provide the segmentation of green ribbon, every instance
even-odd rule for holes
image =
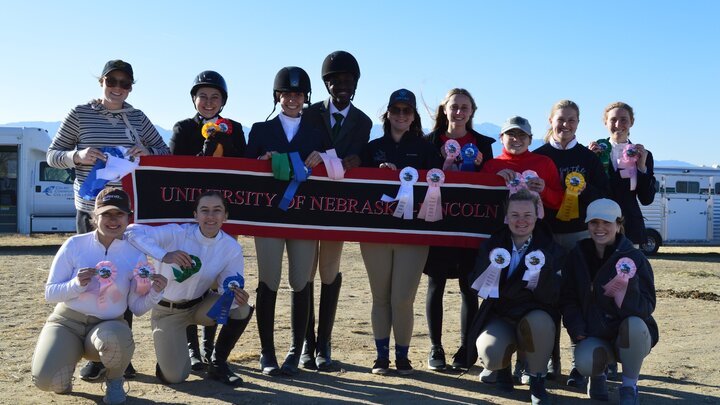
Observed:
[[[609,172],[610,158],[612,150],[612,147],[608,139],[600,139],[596,141],[599,146],[602,150],[597,154],[602,163],[606,174],[610,173]]]
[[[191,260],[192,258],[193,263],[192,267],[182,267],[179,269],[172,267],[173,273],[177,282],[181,283],[189,278],[200,270],[202,264],[200,259],[196,256],[190,254]]]
[[[272,170],[274,178],[280,180],[285,181],[289,181],[291,177],[290,161],[287,153],[274,153],[272,156]]]

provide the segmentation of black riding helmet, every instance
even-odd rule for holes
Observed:
[[[302,68],[294,66],[288,66],[279,70],[275,77],[273,89],[273,98],[275,103],[279,103],[279,98],[276,92],[302,92],[305,96],[305,102],[310,104],[311,86],[311,82],[309,76]]]
[[[193,85],[190,91],[191,97],[193,101],[197,91],[200,87],[210,87],[215,88],[221,92],[223,99],[223,106],[226,104],[228,96],[227,86],[223,77],[218,72],[208,70],[202,72],[196,76],[193,82]]]
[[[353,55],[345,51],[335,51],[327,56],[323,62],[322,69],[322,75],[323,81],[327,81],[330,75],[337,73],[351,73],[355,78],[356,83],[360,77],[360,69],[357,61]]]

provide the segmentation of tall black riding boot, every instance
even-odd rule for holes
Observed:
[[[214,325],[212,326],[202,326],[202,344],[200,347],[200,353],[203,361],[209,364],[211,360],[215,346],[215,339],[218,326]]]
[[[241,385],[243,381],[241,377],[231,371],[227,362],[230,353],[245,330],[255,309],[251,306],[248,316],[244,319],[238,320],[230,318],[225,325],[223,325],[218,336],[217,343],[214,348],[211,360],[208,366],[208,376],[212,379],[217,380],[227,385],[236,386]]]
[[[271,290],[264,282],[260,282],[256,291],[257,293],[255,310],[257,311],[256,317],[261,345],[260,366],[262,373],[266,375],[275,376],[279,375],[280,371],[275,353],[274,338],[275,304],[276,305],[277,292]]]
[[[189,355],[191,363],[191,369],[195,371],[203,370],[206,367],[201,358],[198,340],[197,325],[188,325],[186,329],[186,336],[188,348]]]
[[[314,288],[311,287],[310,292],[309,315],[305,338],[300,359],[300,363],[304,368],[313,370],[317,369],[315,361],[316,342],[315,333],[314,299]]]
[[[342,283],[342,273],[338,273],[334,281],[330,284],[321,284],[321,290],[317,342],[317,355],[315,360],[317,368],[322,371],[329,371],[332,369],[331,348],[331,336],[336,314],[339,295]]]
[[[303,342],[305,337],[309,314],[310,292],[313,284],[308,282],[302,290],[292,293],[291,310],[291,331],[292,343],[281,368],[282,374],[291,375],[297,374]]]

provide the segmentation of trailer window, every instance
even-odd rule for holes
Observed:
[[[715,183],[714,189],[714,193],[716,194],[720,194],[720,181],[719,183]]]
[[[676,181],[676,192],[678,193],[695,194],[699,194],[700,190],[700,183],[693,181]]]
[[[51,181],[60,182],[64,184],[73,184],[74,180],[74,171],[71,169],[64,169],[51,167],[45,162],[40,162],[40,181]]]

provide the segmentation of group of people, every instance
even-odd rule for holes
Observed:
[[[260,371],[270,376],[298,374],[299,368],[326,371],[338,369],[332,358],[332,333],[342,282],[342,241],[255,237],[258,277],[254,307],[245,288],[242,246],[220,228],[228,217],[228,202],[218,193],[206,192],[193,202],[193,224],[152,227],[128,223],[131,210],[128,195],[113,180],[94,199],[79,191],[94,167],[108,160],[106,148],[122,146],[127,157],[172,154],[272,160],[277,154],[296,152],[307,169],[323,164],[324,152],[333,148],[344,170],[364,166],[396,171],[408,167],[418,170],[472,171],[500,176],[510,189],[503,226],[477,249],[363,242],[360,247],[372,295],[371,322],[377,353],[370,372],[383,375],[390,372],[391,331],[394,338],[394,368],[400,376],[414,373],[409,357],[415,297],[423,272],[428,276],[426,311],[430,342],[427,365],[430,370],[467,370],[479,360],[484,369],[480,379],[508,392],[516,383],[528,383],[533,404],[549,403],[544,380],[559,377],[561,318],[574,345],[568,385],[586,386],[591,398],[608,400],[607,376],[616,361],[622,363],[621,404],[638,403],[637,383],[643,359],[659,338],[653,315],[655,293],[651,266],[637,247],[644,241],[644,226],[638,203],[650,204],[655,194],[652,153],[628,140],[634,120],[633,108],[621,102],[608,105],[603,116],[610,137],[582,146],[576,138],[580,112],[574,101],[562,100],[552,107],[544,147],[528,151],[533,135],[529,121],[517,115],[508,119],[501,129],[502,155],[492,156],[493,139],[474,131],[472,121],[478,107],[467,89],[453,88],[437,107],[432,133],[424,135],[415,95],[405,88],[392,92],[382,117],[383,137],[369,141],[372,120],[352,103],[361,74],[357,60],[347,51],[335,51],[323,60],[321,76],[330,98],[311,104],[311,79],[302,68],[290,65],[279,70],[273,84],[273,102],[281,110],[274,118],[253,124],[246,142],[241,123],[220,116],[229,96],[226,82],[218,72],[205,71],[197,75],[189,92],[197,114],[176,124],[168,148],[146,116],[126,102],[135,81],[132,66],[120,59],[107,62],[100,76],[101,98],[75,107],[65,119],[48,150],[49,165],[74,169],[78,235],[67,240],[54,259],[45,291],[48,301],[58,303],[40,335],[31,367],[38,388],[64,394],[71,391],[73,370],[82,356],[90,360],[80,371],[81,379],[107,378],[106,404],[124,403],[123,379],[133,377],[132,316],[150,312],[158,379],[167,385],[184,381],[192,370],[207,370],[208,377],[236,387],[243,381],[226,363],[229,355],[255,313],[261,344]],[[275,310],[285,251],[291,292],[291,342],[281,366],[278,362],[274,342]],[[462,296],[459,346],[448,365],[443,345],[443,296],[448,279],[457,279]],[[321,284],[316,328],[314,281],[319,272]],[[198,325],[203,326],[202,344],[198,341]],[[516,351],[515,371],[510,361]]]

